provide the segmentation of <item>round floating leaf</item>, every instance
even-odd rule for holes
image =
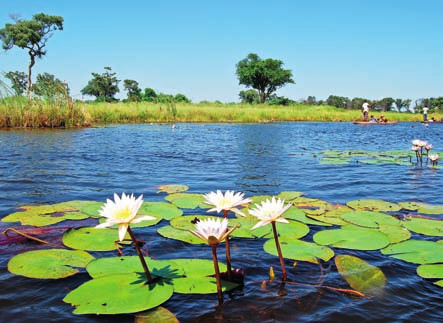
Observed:
[[[405,228],[401,226],[397,225],[381,225],[378,230],[383,233],[387,236],[391,244],[392,244],[407,240],[411,237],[411,232]]]
[[[388,202],[381,200],[373,200],[369,199],[367,200],[356,200],[347,202],[346,205],[354,209],[363,210],[377,211],[382,212],[398,211],[402,208],[400,206],[394,203]]]
[[[141,278],[139,274],[123,274],[117,275],[105,276],[88,281],[69,293],[62,301],[69,303],[76,307],[74,314],[109,314],[132,313],[143,311],[153,308],[160,305],[169,299],[173,293],[173,287],[166,282],[161,281],[150,284],[145,284],[145,279]]]
[[[62,242],[68,247],[75,249],[95,251],[108,251],[113,250],[117,248],[118,235],[118,231],[114,229],[103,228],[87,227],[81,228],[72,228],[68,230],[63,234],[62,238]],[[129,235],[127,233],[125,237],[129,239]]]
[[[395,244],[393,244],[381,250],[382,254],[384,254],[394,258],[417,264],[429,264],[443,262],[443,241],[434,242],[432,241],[412,240],[408,240]]]
[[[255,230],[251,231],[251,229],[257,222],[257,218],[252,216],[248,216],[243,218],[231,219],[229,221],[229,227],[236,225],[240,226],[230,234],[231,237],[244,238],[256,238],[256,237],[260,238],[265,236],[271,233],[272,228],[269,226],[264,226],[260,227]]]
[[[345,157],[324,157],[319,160],[319,163],[325,165],[342,165],[350,163],[352,160],[351,158]]]
[[[22,225],[43,226],[47,226],[66,220],[80,220],[85,219],[90,216],[71,208],[70,209],[64,208],[59,208],[59,206],[38,206],[36,207],[28,207],[26,211],[22,212],[16,212],[9,215],[5,217],[0,221],[5,222],[21,222]]]
[[[157,193],[161,192],[165,192],[169,194],[177,193],[186,191],[190,188],[188,186],[180,184],[167,184],[165,185],[161,185],[157,187],[159,191]]]
[[[171,220],[170,223],[171,226],[177,229],[189,231],[187,230],[195,230],[197,221],[206,220],[204,219],[216,218],[221,219],[223,218],[212,215],[185,215],[187,216],[183,216],[177,217]]]
[[[328,211],[320,215],[314,214],[308,214],[307,212],[307,217],[308,217],[315,220],[327,223],[333,225],[345,225],[349,224],[348,222],[344,221],[341,217],[341,215],[353,210],[346,206],[343,206],[330,211]]]
[[[279,198],[285,201],[286,202],[290,202],[302,196],[303,194],[303,192],[289,191],[283,191],[285,192],[280,192],[277,196],[277,198]]]
[[[173,313],[164,308],[160,306],[154,309],[140,313],[137,314],[134,323],[150,323],[154,322],[169,323],[179,323],[179,321]]]
[[[390,226],[396,225],[400,226],[401,222],[397,219],[389,215],[383,213],[367,211],[351,211],[353,212],[346,213],[341,216],[342,219],[352,224],[364,227],[373,228],[378,228],[382,225],[392,225]]]
[[[178,240],[193,244],[198,244],[207,243],[190,232],[186,230],[183,230],[175,228],[171,226],[163,226],[157,230],[158,233],[164,237],[176,240]]]
[[[9,271],[12,273],[32,278],[47,279],[57,279],[67,277],[75,274],[79,272],[78,268],[84,268],[91,261],[95,258],[86,252],[80,250],[50,249],[45,250],[39,250],[31,251],[16,255],[9,261],[8,266]]]
[[[210,275],[215,275],[214,265],[212,260],[196,259],[175,259],[174,261],[178,265],[185,269],[185,277],[181,278],[173,279],[172,284],[175,292],[187,294],[192,293],[200,294],[217,293],[216,279]],[[222,280],[222,291],[228,291],[239,286],[236,284]],[[226,271],[226,265],[219,262],[220,273]],[[208,245],[208,254],[211,254],[211,249]]]
[[[282,252],[284,258],[315,263],[319,263],[319,259],[326,261],[330,259],[334,256],[334,252],[329,247],[323,246],[313,243],[303,241],[296,239],[287,238],[283,236],[279,240]],[[278,257],[278,254],[274,239],[270,239],[265,242],[264,247],[265,251]]]
[[[326,230],[318,232],[313,236],[315,242],[321,245],[328,245],[340,248],[360,250],[377,250],[386,247],[390,242],[387,236],[383,233],[373,229],[368,229],[349,225],[341,228],[342,229]]]
[[[386,283],[386,277],[380,269],[356,257],[348,255],[340,255],[335,257],[335,262],[338,270],[343,277],[353,289],[357,290],[371,296],[380,294],[382,291]]]
[[[420,277],[428,279],[443,279],[443,264],[424,264],[417,267],[417,273]]]
[[[80,211],[89,215],[89,216],[96,217],[100,217],[99,212],[102,208],[104,206],[104,202],[90,202],[84,206],[83,205],[80,209]]]
[[[423,203],[424,204],[421,204],[417,211],[422,214],[443,214],[443,206],[441,205],[431,205]]]
[[[331,224],[315,220],[312,218],[307,217],[304,211],[296,207],[290,207],[284,214],[285,219],[290,219],[298,221],[307,224],[323,226],[330,226]]]
[[[138,214],[143,215],[148,215],[156,217],[156,218],[170,220],[183,214],[183,211],[179,209],[174,205],[169,203],[163,202],[144,202],[140,208]]]
[[[414,218],[409,218],[403,222],[403,226],[412,231],[418,233],[425,235],[432,236],[443,236],[443,221],[439,220],[413,217]]]
[[[144,271],[138,256],[125,256],[121,257],[101,258],[90,262],[86,268],[90,276],[94,278],[111,275],[130,273],[144,273]],[[170,279],[184,277],[184,271],[182,267],[178,266],[176,262],[167,260],[154,260],[145,256],[145,258],[147,265],[151,274],[155,276]]]
[[[208,208],[208,205],[203,203],[205,200],[204,195],[200,194],[180,193],[177,193],[166,196],[165,199],[180,208],[189,209],[194,209],[198,207],[204,208]]]

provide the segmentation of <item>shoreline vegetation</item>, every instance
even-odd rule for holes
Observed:
[[[11,128],[72,128],[98,126],[112,124],[151,123],[182,123],[186,122],[207,123],[253,123],[276,122],[346,122],[363,121],[361,110],[348,110],[325,105],[318,106],[302,104],[303,103],[286,106],[263,104],[254,105],[241,103],[219,103],[215,102],[185,103],[117,102],[113,103],[99,102],[86,102],[66,100],[58,100],[47,101],[39,99],[28,99],[24,97],[6,97],[0,100],[0,129]],[[369,111],[378,118],[382,113],[389,121],[406,122],[421,122],[423,118],[421,113]],[[443,113],[430,114],[437,120],[441,120]]]

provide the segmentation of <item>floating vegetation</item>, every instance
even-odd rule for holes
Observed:
[[[143,201],[132,196],[122,196],[122,200],[135,207],[137,211],[129,220],[121,219],[113,204],[107,204],[107,223],[97,217],[106,210],[102,203],[94,201],[70,201],[52,205],[26,206],[2,219],[2,223],[9,223],[11,227],[3,231],[3,245],[16,234],[33,243],[21,245],[25,250],[10,259],[8,269],[12,274],[41,279],[61,279],[85,271],[92,278],[67,294],[63,301],[73,305],[75,314],[105,314],[136,313],[140,316],[165,315],[175,321],[175,316],[159,307],[175,293],[186,294],[218,294],[221,303],[223,292],[230,291],[242,285],[241,259],[236,259],[231,274],[236,277],[228,278],[230,258],[225,262],[217,260],[219,271],[217,275],[214,261],[203,259],[177,259],[155,260],[145,255],[122,256],[128,248],[140,248],[142,242],[133,239],[133,231],[150,227],[164,238],[177,240],[191,245],[208,243],[213,249],[228,240],[259,239],[263,242],[262,251],[282,258],[319,264],[335,261],[337,270],[352,289],[346,291],[353,295],[373,296],[382,293],[387,280],[380,269],[346,252],[373,250],[386,256],[418,265],[417,274],[423,278],[435,280],[435,284],[443,287],[443,240],[438,240],[443,234],[443,221],[439,219],[443,213],[443,206],[416,202],[393,203],[388,201],[367,199],[349,201],[344,205],[335,205],[318,199],[305,197],[302,192],[282,192],[274,197],[266,196],[252,196],[245,199],[239,194],[218,195],[212,206],[220,211],[220,227],[211,229],[203,224],[196,232],[196,224],[215,219],[207,214],[210,205],[204,194],[184,193],[185,185],[174,184],[173,186],[159,186],[160,191],[166,194],[163,202]],[[282,281],[294,281],[282,266]],[[118,250],[119,256],[108,257],[100,253]],[[70,224],[63,230],[57,225],[61,222]],[[311,285],[320,289],[323,283]],[[256,266],[268,266],[261,263]]]

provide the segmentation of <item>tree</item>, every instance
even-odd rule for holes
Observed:
[[[96,73],[90,73],[93,75],[93,79],[88,82],[88,84],[80,92],[84,95],[96,96],[96,101],[112,102],[117,100],[114,96],[120,91],[118,85],[119,81],[116,76],[116,73],[111,73],[111,67],[103,67],[107,71],[102,74]]]
[[[18,71],[12,72],[14,71],[10,71],[5,74],[5,77],[9,79],[12,85],[12,89],[14,90],[16,95],[21,95],[25,93],[27,86],[27,77],[26,73]]]
[[[30,93],[32,82],[31,83],[32,68],[35,64],[35,58],[42,58],[46,53],[45,47],[48,40],[52,35],[54,30],[63,30],[63,18],[60,16],[51,16],[43,13],[39,13],[34,15],[32,20],[23,20],[17,19],[14,24],[6,24],[4,28],[0,30],[0,38],[3,43],[3,49],[8,50],[12,49],[15,46],[27,50],[30,60],[28,67],[27,84],[27,96]]]
[[[69,94],[69,90],[67,87],[67,85],[53,75],[48,73],[37,74],[36,82],[32,86],[32,91],[37,95],[43,97],[47,99],[52,99],[55,97],[63,97],[67,98]]]
[[[279,88],[289,83],[295,83],[292,77],[292,72],[289,70],[285,70],[282,68],[283,62],[279,60],[272,59],[270,58],[263,60],[256,54],[250,53],[247,57],[239,62],[236,66],[236,73],[240,84],[244,85],[249,88],[250,87],[258,91],[260,99],[260,103],[264,103],[270,96],[273,93]]]
[[[179,93],[174,96],[174,101],[178,103],[191,103],[191,100],[184,95],[185,94]]]
[[[242,103],[246,103],[253,104],[259,103],[260,99],[259,95],[257,91],[252,89],[250,89],[248,90],[239,92],[239,98],[240,98]]]
[[[349,104],[349,98],[345,97],[331,95],[327,98],[326,103],[327,105],[334,106],[338,108],[342,108],[345,109]]]
[[[127,95],[128,101],[133,102],[140,102],[142,97],[141,90],[139,87],[139,83],[135,80],[125,79],[124,82],[124,88],[127,92]]]
[[[155,91],[151,88],[145,88],[142,96],[142,100],[145,101],[152,102],[156,102],[157,100],[157,95]]]

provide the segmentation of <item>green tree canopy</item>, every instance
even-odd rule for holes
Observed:
[[[10,71],[6,73],[5,72],[5,77],[10,80],[12,89],[14,90],[16,96],[17,95],[22,95],[25,93],[27,86],[27,77],[26,73],[18,71]]]
[[[250,53],[247,57],[239,62],[236,66],[236,73],[240,84],[244,85],[249,88],[250,87],[258,91],[260,99],[260,103],[264,103],[270,96],[273,93],[279,88],[289,83],[295,83],[292,77],[292,71],[283,69],[283,61],[269,58],[263,60],[256,54]]]
[[[32,68],[35,63],[35,58],[42,58],[46,53],[45,47],[48,40],[52,35],[53,31],[58,30],[63,30],[63,18],[60,16],[51,16],[43,13],[35,14],[31,20],[23,20],[19,19],[15,21],[15,24],[6,24],[4,28],[0,30],[0,38],[3,43],[2,47],[6,50],[10,50],[15,46],[27,50],[30,58],[30,61],[28,66],[27,85],[27,94],[29,95],[31,88],[31,82]]]
[[[142,100],[145,101],[152,102],[156,102],[157,98],[157,93],[151,88],[145,88],[142,96]]]
[[[142,97],[141,88],[140,90],[139,84],[136,80],[125,79],[123,84],[124,88],[127,92],[127,95],[128,101],[133,102],[140,102]]]
[[[259,103],[260,99],[259,95],[257,91],[252,89],[248,89],[250,90],[240,91],[239,93],[239,97],[242,103],[248,103],[250,104]]]
[[[53,75],[48,73],[44,73],[42,74],[38,74],[36,78],[36,82],[32,86],[32,91],[37,95],[46,99],[53,99],[56,97],[60,97],[67,98],[69,94],[69,90],[67,87],[67,85]]]
[[[119,91],[118,83],[121,81],[117,79],[116,74],[111,72],[111,67],[104,67],[105,71],[103,74],[95,73],[91,73],[93,77],[88,83],[80,92],[84,95],[96,96],[96,101],[103,101],[110,102],[117,101],[115,96]]]

